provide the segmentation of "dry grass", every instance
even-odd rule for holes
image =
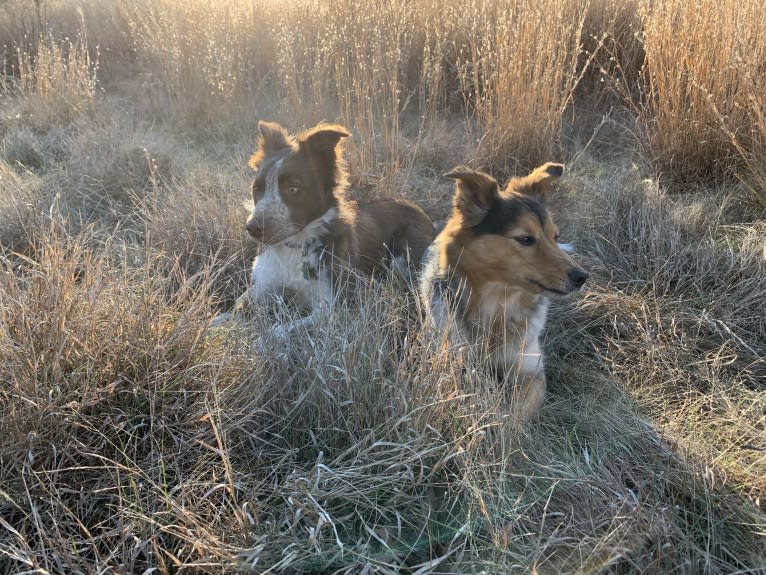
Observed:
[[[11,82],[5,79],[0,87],[16,97],[17,108],[10,110],[9,117],[24,117],[24,124],[38,130],[48,129],[52,124],[65,124],[86,115],[93,116],[95,111],[96,79],[98,63],[92,60],[88,52],[85,38],[81,35],[73,40],[58,41],[50,35],[43,35],[37,43],[35,51],[30,53],[17,46],[15,56],[15,66],[3,71],[10,74]]]
[[[583,28],[586,12],[581,1],[558,3],[555,10],[544,4],[531,5],[525,2],[469,3],[470,25],[463,33],[468,49],[459,74],[462,87],[475,110],[480,137],[478,151],[480,162],[508,170],[521,171],[520,161],[536,165],[551,157],[560,134],[563,116],[571,104],[575,89],[590,60],[581,65],[581,47]],[[538,58],[539,53],[546,54],[545,58]]]
[[[758,23],[766,16],[766,8],[759,2],[705,2],[696,3],[667,1],[660,3],[647,3],[642,6],[644,44],[646,51],[644,81],[646,96],[638,116],[647,134],[650,152],[658,167],[672,177],[705,179],[718,178],[754,157],[763,157],[766,144],[764,137],[764,102],[760,82],[766,50]]]
[[[4,63],[0,94],[0,573],[497,573],[766,573],[766,399],[766,351],[764,211],[764,99],[757,87],[766,43],[757,28],[764,18],[760,3],[596,2],[534,5],[514,0],[499,2],[193,2],[11,2],[0,3],[0,43]],[[503,176],[544,160],[565,160],[570,168],[551,205],[564,237],[575,242],[580,260],[593,274],[584,295],[553,307],[545,342],[550,393],[538,419],[519,429],[487,374],[427,347],[415,293],[394,276],[363,283],[358,297],[285,346],[254,352],[253,341],[274,321],[290,318],[290,310],[260,310],[251,324],[210,331],[206,320],[242,292],[256,248],[242,228],[250,154],[258,119],[278,119],[295,131],[321,119],[345,123],[355,134],[348,148],[355,196],[406,195],[439,220],[449,211],[451,187],[439,174],[464,161]]]

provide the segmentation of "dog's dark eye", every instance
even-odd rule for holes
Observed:
[[[252,191],[253,195],[259,197],[263,196],[265,187],[264,183],[259,181],[255,181],[252,185]]]
[[[535,238],[529,235],[524,235],[515,237],[514,238],[517,242],[524,246],[530,246],[534,245],[536,241]]]
[[[554,241],[558,243],[560,239],[560,234],[557,233],[554,237]]]
[[[299,187],[295,186],[291,186],[286,188],[285,193],[288,195],[294,195],[298,194],[301,190]]]

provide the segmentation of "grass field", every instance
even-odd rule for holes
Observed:
[[[3,0],[0,8],[0,573],[60,574],[301,573],[766,574],[766,34],[766,5],[757,0],[542,0],[336,0],[188,0]],[[453,184],[440,175],[460,162],[489,171],[502,180],[550,159],[568,164],[549,209],[591,276],[584,292],[553,307],[545,338],[549,394],[538,418],[519,429],[491,378],[427,346],[416,296],[398,277],[378,278],[362,287],[361,304],[343,305],[313,333],[296,334],[288,345],[255,352],[251,343],[274,319],[264,311],[247,327],[211,331],[207,319],[230,306],[245,287],[256,247],[244,230],[248,167],[261,118],[299,131],[323,119],[347,125],[354,137],[346,148],[355,198],[405,195],[439,221],[448,213]]]

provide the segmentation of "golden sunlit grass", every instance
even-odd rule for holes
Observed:
[[[483,2],[478,0],[225,2],[10,0],[0,7],[0,573],[502,573],[762,573],[766,568],[766,427],[764,391],[766,342],[764,220],[766,102],[759,84],[766,47],[761,3],[648,1]],[[547,160],[565,161],[569,168],[551,202],[552,214],[592,277],[582,296],[553,306],[545,341],[550,392],[539,418],[520,430],[487,374],[428,347],[415,294],[396,276],[361,283],[360,296],[285,345],[255,352],[253,342],[275,318],[261,309],[250,324],[210,331],[206,320],[241,294],[256,247],[243,228],[249,157],[260,119],[279,120],[295,132],[323,119],[344,123],[355,135],[347,147],[355,198],[407,195],[438,221],[449,211],[452,188],[440,175],[459,162],[485,168],[501,178]]]
[[[649,150],[659,167],[673,177],[707,179],[725,174],[733,165],[742,168],[754,157],[763,158],[766,147],[764,128],[765,101],[760,86],[766,51],[759,23],[766,17],[766,8],[761,2],[670,2],[648,3],[642,7],[643,30],[646,59],[644,74],[646,97],[640,112],[641,122],[647,132]]]

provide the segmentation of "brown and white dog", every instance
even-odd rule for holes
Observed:
[[[353,271],[368,274],[380,269],[390,260],[393,265],[418,263],[434,236],[433,224],[423,210],[412,203],[396,199],[383,199],[359,206],[345,198],[348,182],[340,142],[351,134],[341,125],[320,124],[292,138],[278,123],[259,122],[259,147],[248,163],[255,173],[252,189],[254,205],[246,224],[247,232],[264,246],[253,264],[250,288],[237,300],[233,315],[242,314],[253,304],[290,301],[311,313],[300,320],[273,327],[274,334],[282,335],[298,327],[313,324],[322,310],[333,305],[336,296],[352,275],[344,272]],[[213,322],[228,318],[232,314],[223,314]]]
[[[502,191],[491,175],[460,166],[445,175],[456,180],[452,215],[427,252],[421,282],[421,294],[428,321],[444,346],[467,346],[482,359],[486,358],[499,378],[515,381],[512,393],[516,399],[515,410],[523,420],[535,413],[542,403],[546,387],[540,337],[545,325],[549,296],[564,296],[581,288],[589,275],[563,251],[569,247],[558,243],[558,231],[542,201],[551,184],[563,174],[563,164],[546,163],[525,177],[512,179]]]

